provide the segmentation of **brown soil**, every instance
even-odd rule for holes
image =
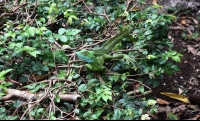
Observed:
[[[199,92],[200,92],[199,86],[200,78],[200,55],[193,53],[195,50],[196,49],[198,53],[198,51],[200,47],[199,44],[200,40],[198,35],[198,38],[188,39],[187,39],[181,35],[185,33],[189,35],[189,31],[188,30],[172,29],[172,31],[168,35],[172,37],[171,41],[173,41],[174,45],[172,49],[183,55],[184,55],[181,59],[181,63],[176,62],[171,59],[171,60],[168,61],[171,62],[175,65],[176,65],[180,68],[181,72],[174,72],[172,76],[169,75],[165,73],[163,79],[158,87],[154,88],[153,91],[156,97],[172,103],[169,105],[171,109],[175,108],[181,105],[185,105],[186,109],[180,111],[180,110],[174,113],[178,118],[179,119],[196,119],[194,120],[200,119],[198,116],[199,116],[200,99],[198,96],[200,96]],[[197,11],[192,11],[190,9],[190,11],[187,15],[183,14],[182,17],[180,12],[177,16],[178,18],[179,19],[173,22],[173,26],[178,26],[183,25],[181,26],[187,27],[187,24],[186,26],[182,24],[181,25],[181,20],[188,20],[190,21],[189,25],[193,26],[196,29],[191,33],[199,33],[199,24],[195,24],[193,21],[189,20],[191,16],[192,17],[197,20],[198,20]],[[168,92],[178,94],[180,93],[180,89],[182,90],[184,95],[189,99],[191,103],[187,104],[178,100],[170,98],[170,97],[160,94],[160,92]],[[167,112],[159,112],[154,119],[159,120],[157,119],[163,120],[167,118],[166,113]],[[189,52],[188,45],[193,45],[194,49],[194,51],[193,52]],[[197,110],[192,109],[188,107],[190,105],[196,105]],[[158,106],[165,107],[167,106],[162,104]]]

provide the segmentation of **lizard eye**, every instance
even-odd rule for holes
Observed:
[[[87,52],[84,52],[85,55],[87,55]]]

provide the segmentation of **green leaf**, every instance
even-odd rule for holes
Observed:
[[[173,73],[173,71],[165,65],[166,66],[163,66],[164,71],[170,75],[170,77]]]
[[[14,84],[10,82],[9,82],[7,83],[5,83],[4,86],[9,86]]]
[[[40,21],[44,23],[46,22],[46,19],[44,18],[40,18]]]
[[[68,19],[70,26],[72,23],[72,18],[70,16]]]
[[[94,114],[90,117],[93,119],[98,119],[98,116],[95,114]]]
[[[16,120],[18,117],[19,116],[13,116],[8,120]]]
[[[29,54],[36,58],[37,53],[38,54],[41,54],[41,52],[37,51],[32,51],[34,52],[28,51],[27,51]]]
[[[57,94],[56,93],[56,99],[55,97],[56,101],[57,102],[59,103],[60,101],[60,96]]]
[[[76,113],[79,113],[80,111],[80,109],[74,109],[75,114]]]
[[[176,116],[170,112],[167,113],[169,120],[178,120]]]
[[[157,87],[160,83],[159,81],[153,80],[153,88]]]
[[[103,92],[104,90],[101,88],[97,87],[96,89],[96,93],[99,94]]]
[[[159,16],[157,14],[153,14],[152,17],[153,21],[154,20]]]
[[[41,69],[41,71],[49,71],[49,68],[47,66],[43,66]]]
[[[6,70],[2,70],[4,71],[0,72],[0,79],[2,77],[9,72],[13,70],[14,69],[8,69]]]
[[[138,112],[138,114],[140,114],[141,115],[143,111],[141,108],[140,108]]]
[[[37,111],[37,113],[41,113],[44,112],[45,109],[43,108],[39,108]]]
[[[75,79],[81,76],[79,75],[81,74],[76,74],[72,77]]]
[[[121,76],[121,79],[124,81],[125,80],[127,76]]]
[[[120,115],[121,113],[120,109],[115,109],[112,119],[113,120],[120,120],[121,115]]]
[[[96,110],[98,111],[94,112],[98,117],[101,115],[104,110],[105,109],[100,109],[102,110]]]
[[[45,30],[49,30],[45,27],[41,27],[40,30],[44,31]]]
[[[63,42],[67,42],[68,40],[66,36],[64,35],[62,36],[60,36],[59,39]]]
[[[35,88],[37,83],[35,83],[32,85],[23,86],[26,88],[31,89]]]
[[[40,88],[44,86],[41,82],[40,85],[37,86],[32,90],[29,92],[32,93],[38,91]]]
[[[100,81],[96,79],[92,79],[88,81],[88,85],[91,85],[96,83],[94,82],[98,82]]]
[[[48,41],[51,42],[55,42],[55,39],[53,37],[49,37]]]
[[[154,112],[156,112],[159,110],[157,108],[152,108],[151,107],[150,112],[153,116]]]
[[[67,35],[71,35],[75,36],[76,35],[80,32],[82,31],[77,29],[71,29],[73,30],[70,29],[68,30],[66,30]]]
[[[179,67],[176,65],[172,65],[171,68],[176,71],[181,71]]]
[[[181,62],[180,58],[177,56],[171,56],[172,59],[177,62]]]
[[[142,93],[144,93],[144,86],[142,85],[141,84],[138,88],[138,90]]]
[[[48,37],[52,36],[52,32],[49,30],[47,31],[45,32],[47,33],[45,33],[47,37]]]
[[[86,112],[83,114],[84,117],[91,116],[91,112],[92,113],[90,110]]]
[[[153,31],[151,30],[149,30],[145,32],[144,35],[149,35],[153,33]]]
[[[109,99],[109,96],[107,95],[103,95],[102,98],[107,104],[107,100]]]
[[[112,95],[112,92],[110,90],[106,90],[102,93],[108,95]]]
[[[16,101],[15,102],[13,106],[14,107],[16,108],[20,106],[21,104],[22,103],[18,100]]]
[[[78,19],[75,15],[71,15],[70,17],[75,19],[78,20]]]
[[[59,36],[60,35],[63,35],[66,31],[66,29],[64,28],[60,28],[58,31]]]
[[[126,86],[127,82],[125,82],[122,84],[122,88],[124,88]]]
[[[81,84],[78,88],[79,92],[80,90],[81,92],[86,90],[87,88],[86,84]]]
[[[172,52],[168,52],[168,54],[172,55],[176,55],[178,53],[175,51],[170,51]]]
[[[57,13],[58,13],[58,9],[55,7],[53,7],[53,10]]]
[[[49,9],[49,14],[52,12],[53,8],[51,6]]]

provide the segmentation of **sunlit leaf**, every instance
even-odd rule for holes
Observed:
[[[167,113],[169,120],[178,120],[176,116],[170,112]]]
[[[172,93],[160,92],[161,94],[171,97],[169,98],[173,98],[181,101],[187,103],[189,103],[189,101],[187,97],[177,94]]]

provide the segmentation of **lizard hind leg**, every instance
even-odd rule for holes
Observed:
[[[128,55],[124,54],[124,58],[127,62],[129,65],[129,62],[133,65],[135,70],[137,70],[138,67],[141,71],[142,69],[139,64],[135,61],[136,60],[132,58]]]

